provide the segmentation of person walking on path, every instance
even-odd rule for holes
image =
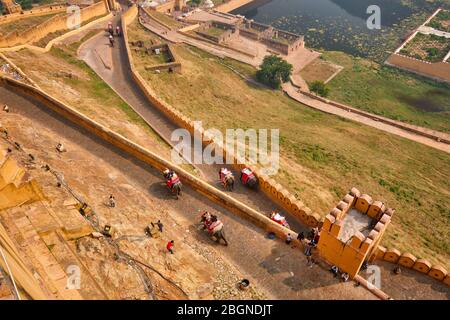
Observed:
[[[173,250],[174,244],[174,240],[172,240],[168,242],[166,247],[168,251],[172,254],[174,254]]]
[[[314,263],[314,260],[312,258],[312,249],[313,247],[310,242],[307,242],[305,245],[305,251],[304,253],[307,258],[307,267],[308,265],[311,269]]]
[[[286,237],[285,243],[289,245],[289,243],[290,245],[292,241],[292,237],[290,233],[288,233]]]
[[[163,231],[163,225],[159,219],[156,224],[157,225],[160,232],[162,233]]]
[[[113,195],[111,194],[109,198],[109,206],[112,208],[114,208],[116,205],[115,199]]]

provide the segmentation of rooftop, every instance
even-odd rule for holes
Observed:
[[[368,236],[371,230],[370,225],[375,220],[365,214],[364,214],[353,208],[348,211],[348,213],[343,217],[342,222],[341,229],[339,234],[338,239],[345,243],[350,240],[352,236],[356,234],[357,232],[361,232],[364,236]]]

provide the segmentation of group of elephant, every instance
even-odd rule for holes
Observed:
[[[173,170],[165,169],[163,173],[167,185],[170,191],[175,195],[176,199],[181,195],[182,184],[176,173]],[[233,173],[229,170],[225,168],[221,168],[219,172],[219,177],[220,181],[226,190],[230,191],[234,190],[235,179]],[[256,176],[248,168],[244,168],[241,172],[240,179],[243,184],[251,188],[255,188],[258,183]]]
[[[208,231],[212,238],[215,238],[217,242],[223,241],[225,245],[228,245],[225,235],[222,222],[214,215],[207,212],[204,212],[201,217],[201,222],[203,225],[203,229]],[[169,169],[164,169],[163,174],[167,186],[177,200],[181,194],[182,184],[176,173]],[[226,190],[233,192],[235,180],[233,173],[229,170],[225,168],[221,168],[219,171],[219,179]],[[244,168],[241,172],[240,179],[243,184],[251,188],[255,188],[257,184],[257,178],[249,168]]]

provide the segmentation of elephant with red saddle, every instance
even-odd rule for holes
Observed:
[[[225,237],[224,228],[223,223],[216,217],[218,216],[213,215],[208,212],[204,212],[201,217],[201,221],[203,224],[203,229],[208,231],[212,238],[214,237],[219,244],[221,239],[222,240],[223,240],[226,247],[228,243]]]

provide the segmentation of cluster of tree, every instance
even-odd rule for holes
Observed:
[[[257,80],[275,89],[279,89],[281,86],[281,84],[288,81],[293,69],[292,65],[286,61],[279,57],[274,55],[270,55],[265,57],[259,69],[256,74]]]
[[[329,92],[329,89],[323,81],[314,81],[310,83],[309,86],[310,91],[315,93],[323,97],[324,97],[328,96]]]
[[[32,8],[32,4],[35,3],[39,3],[39,1],[27,0],[16,0],[16,3],[20,4],[23,10],[28,10]]]

